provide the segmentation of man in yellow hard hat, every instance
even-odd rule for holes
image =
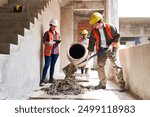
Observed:
[[[88,36],[88,32],[85,28],[83,31],[82,29],[82,37],[80,37],[78,41],[80,42],[78,43],[81,43],[87,46],[88,46],[89,42]],[[88,63],[85,67],[81,68],[81,74],[85,74],[88,79],[89,75],[89,71],[90,63],[88,61]],[[84,71],[85,69],[85,73]]]
[[[93,28],[90,35],[89,42],[88,51],[89,49],[89,54],[88,58],[89,58],[91,54],[94,50],[95,45],[97,53],[103,51],[103,53],[97,57],[98,70],[97,68],[99,78],[100,80],[99,84],[96,87],[95,85],[95,89],[105,89],[106,87],[106,78],[105,71],[104,69],[107,58],[109,58],[112,64],[115,71],[115,75],[116,75],[118,80],[119,90],[120,92],[124,92],[125,90],[125,82],[123,78],[123,72],[122,67],[118,64],[116,56],[116,51],[118,48],[119,47],[120,35],[118,32],[116,27],[110,24],[104,22],[103,19],[103,15],[98,12],[95,12],[91,15],[89,24],[92,25]]]
[[[82,37],[80,37],[78,41],[81,43],[86,45],[87,46],[88,46],[89,40],[87,36],[88,36],[88,32],[85,28],[82,32]]]

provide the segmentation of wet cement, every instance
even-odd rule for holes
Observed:
[[[84,86],[78,83],[76,80],[75,76],[69,76],[71,77],[66,77],[64,80],[60,81],[56,81],[51,84],[48,88],[45,88],[41,89],[43,90],[49,95],[75,95],[84,94],[86,91],[90,91],[94,89],[94,86],[90,85],[88,86]]]

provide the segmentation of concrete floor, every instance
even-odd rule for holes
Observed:
[[[42,87],[38,87],[33,93],[30,97],[30,99],[52,99],[52,100],[56,99],[60,99],[75,100],[139,100],[140,98],[132,94],[128,91],[124,92],[118,92],[118,87],[116,83],[114,81],[108,80],[107,84],[107,88],[104,90],[102,89],[98,90],[94,90],[85,92],[85,94],[75,95],[48,95],[43,91],[39,89],[44,88]],[[86,80],[84,76],[79,75],[79,73],[75,74],[77,75],[77,80],[81,82],[78,82],[85,86],[88,85],[97,85],[99,82],[98,75],[97,77],[97,72],[95,71],[91,71],[90,73],[90,77],[89,82],[86,82]],[[50,84],[47,84],[43,87],[49,87]]]

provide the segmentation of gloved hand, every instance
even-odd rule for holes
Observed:
[[[111,45],[116,49],[118,49],[120,46],[120,42],[113,42]]]
[[[106,52],[108,55],[108,53],[114,56],[116,56],[117,48],[112,45],[111,44]]]
[[[52,45],[56,43],[56,42],[52,40],[48,43],[51,45]]]
[[[111,45],[109,46],[107,51],[110,52],[114,51],[113,50],[113,46]]]

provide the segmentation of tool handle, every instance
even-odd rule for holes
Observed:
[[[102,55],[106,50],[105,49],[101,49],[99,52],[89,57],[88,61],[92,58],[96,56]],[[85,62],[86,60],[87,62],[87,57],[86,59],[76,65],[80,65],[80,64]]]

